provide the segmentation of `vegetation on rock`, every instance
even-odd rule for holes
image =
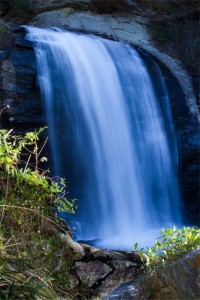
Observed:
[[[183,227],[182,229],[178,229],[177,230],[175,226],[166,230],[162,229],[161,235],[156,241],[155,245],[152,247],[147,247],[145,252],[144,248],[138,249],[138,245],[137,242],[132,249],[140,251],[142,257],[144,262],[144,268],[147,273],[151,272],[155,272],[177,260],[181,257],[190,252],[194,250],[200,246],[200,230],[196,227]]]
[[[65,299],[88,299],[88,290],[81,285],[73,272],[74,256],[72,249],[67,244],[65,240],[59,237],[62,233],[69,236],[68,227],[57,217],[55,207],[60,207],[69,212],[74,212],[75,207],[73,201],[66,200],[65,193],[65,181],[50,178],[48,170],[40,169],[39,164],[47,158],[42,157],[42,151],[45,145],[46,141],[38,147],[38,138],[43,129],[38,130],[40,131],[26,133],[25,136],[17,136],[12,134],[12,130],[0,130],[0,299],[57,299],[61,296]]]

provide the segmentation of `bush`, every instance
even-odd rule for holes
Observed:
[[[163,229],[160,236],[153,247],[147,247],[146,251],[142,248],[138,251],[141,251],[141,255],[143,259],[144,263],[144,267],[147,272],[157,271],[159,269],[169,264],[195,249],[200,245],[200,230],[196,227],[184,227],[181,229],[176,229],[176,227],[173,227],[166,230]],[[132,249],[135,250],[138,248],[137,242]]]
[[[0,299],[43,299],[57,299],[58,295],[62,296],[66,295],[70,299],[75,294],[79,294],[71,278],[70,272],[73,261],[73,253],[63,241],[59,237],[59,233],[69,234],[67,227],[56,215],[57,208],[62,209],[68,212],[74,212],[75,208],[74,202],[66,199],[65,194],[66,185],[63,179],[53,179],[49,177],[49,171],[40,169],[40,164],[47,159],[42,156],[42,151],[46,143],[46,139],[39,147],[38,142],[39,136],[44,129],[44,127],[35,132],[29,132],[22,136],[14,135],[12,130],[0,130],[0,288]]]
[[[46,143],[46,140],[39,148],[37,143],[40,135],[44,128],[40,128],[37,132],[27,132],[24,137],[13,135],[11,135],[12,131],[0,130],[0,174],[1,182],[0,193],[1,197],[0,206],[6,207],[7,202],[10,208],[12,205],[34,209],[39,211],[48,216],[50,214],[50,210],[54,213],[52,209],[58,204],[67,212],[74,212],[74,207],[73,202],[68,201],[65,196],[65,187],[66,189],[65,181],[62,179],[53,180],[48,175],[48,170],[43,170],[39,168],[39,164],[47,160],[45,157],[41,157],[42,151]]]

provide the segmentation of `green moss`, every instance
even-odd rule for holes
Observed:
[[[68,8],[64,10],[64,14],[69,15],[73,13],[73,10],[70,8]]]

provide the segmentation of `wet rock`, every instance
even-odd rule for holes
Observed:
[[[142,17],[143,22],[133,15],[119,13],[110,15],[87,12],[80,12],[68,7],[67,14],[65,9],[40,14],[30,23],[35,26],[47,27],[51,24],[58,27],[78,31],[91,32],[110,37],[138,46],[148,52],[154,57],[157,57],[159,64],[162,60],[168,68],[164,68],[164,76],[168,86],[178,139],[181,156],[180,177],[180,184],[182,188],[183,194],[184,209],[186,213],[186,224],[193,223],[198,225],[199,219],[198,215],[199,207],[198,195],[199,189],[199,174],[198,170],[199,160],[199,142],[198,123],[196,117],[196,107],[190,79],[186,73],[174,59],[158,51],[151,45],[151,41],[147,31],[147,19]],[[45,115],[37,78],[35,56],[31,43],[25,40],[25,31],[23,27],[9,25],[13,32],[10,38],[15,39],[15,47],[8,46],[8,50],[3,52],[4,58],[2,62],[0,82],[2,105],[10,105],[9,114],[4,114],[6,126],[24,127],[28,126],[29,130],[45,125]],[[193,165],[193,171],[190,170],[190,165]],[[189,110],[193,112],[193,116],[190,115]],[[169,72],[169,69],[173,72],[174,76]]]
[[[139,276],[140,272],[140,271],[134,268],[121,269],[119,268],[112,273],[114,274],[109,275],[98,290],[98,295],[102,298],[104,298],[108,296],[109,294],[110,293],[120,285],[135,279]],[[127,298],[123,298],[121,299],[125,299]]]
[[[192,82],[190,77],[181,65],[180,61],[160,51],[155,47],[148,30],[148,26],[149,18],[142,16],[138,17],[130,13],[121,13],[121,12],[109,14],[99,14],[88,11],[83,12],[72,9],[66,11],[65,9],[61,9],[57,10],[39,14],[28,24],[32,26],[43,27],[58,27],[65,30],[81,31],[87,33],[92,33],[121,41],[124,43],[128,43],[141,49],[142,49],[157,59],[161,63],[167,67],[177,80],[182,89],[182,102],[184,98],[186,102],[191,114],[200,118],[193,89]]]
[[[106,277],[106,276],[112,272],[112,267],[111,269],[108,265],[97,260],[98,261],[84,262],[76,262],[75,264],[76,272],[81,281],[82,282],[86,285],[90,287],[91,287],[99,281]]]
[[[111,293],[104,298],[104,300],[139,300],[140,295],[139,290],[140,292],[139,283],[139,279],[134,280],[134,281],[123,284],[122,284],[118,287]]]
[[[30,25],[42,27],[56,26],[63,29],[93,33],[124,42],[132,45],[138,47],[143,50],[156,60],[163,70],[170,96],[172,112],[174,117],[175,126],[177,134],[178,144],[180,155],[180,185],[182,189],[183,201],[183,208],[185,212],[185,216],[184,223],[187,224],[191,223],[198,224],[199,220],[198,214],[199,206],[197,191],[199,192],[198,183],[199,177],[199,173],[196,169],[196,173],[192,175],[192,179],[190,179],[191,173],[186,170],[186,166],[196,163],[197,169],[199,164],[198,134],[197,132],[199,127],[198,122],[199,114],[192,82],[190,77],[181,65],[180,61],[177,60],[163,52],[159,51],[153,43],[148,29],[149,23],[149,18],[141,14],[140,18],[132,13],[114,12],[110,14],[82,11],[78,11],[72,8],[68,8],[68,10],[64,9],[38,14],[32,21]]]
[[[53,26],[58,27],[64,29],[68,29],[76,31],[83,31],[91,33],[95,33],[101,35],[106,35],[111,37],[115,37],[120,40],[121,39],[124,41],[137,41],[139,40],[145,42],[149,42],[149,36],[145,27],[136,22],[136,20],[134,16],[130,14],[126,15],[120,14],[119,13],[110,15],[104,14],[99,14],[86,11],[87,12],[83,12],[72,9],[66,11],[65,9],[55,10],[57,11],[46,12],[42,13],[36,16],[29,24],[40,27],[49,27]]]

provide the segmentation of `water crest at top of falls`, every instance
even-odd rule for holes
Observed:
[[[141,57],[131,46],[93,36],[61,31],[57,29],[51,30],[27,27],[27,38],[34,42],[37,63],[39,84],[44,99],[48,123],[54,174],[66,177],[71,187],[71,194],[78,197],[78,210],[74,218],[68,220],[72,227],[76,227],[75,239],[80,240],[97,240],[96,246],[109,248],[130,249],[134,243],[150,236],[149,230],[153,231],[159,228],[181,223],[180,200],[177,177],[178,156],[168,97],[160,71],[160,80],[165,91],[163,103],[157,96],[149,74]]]

